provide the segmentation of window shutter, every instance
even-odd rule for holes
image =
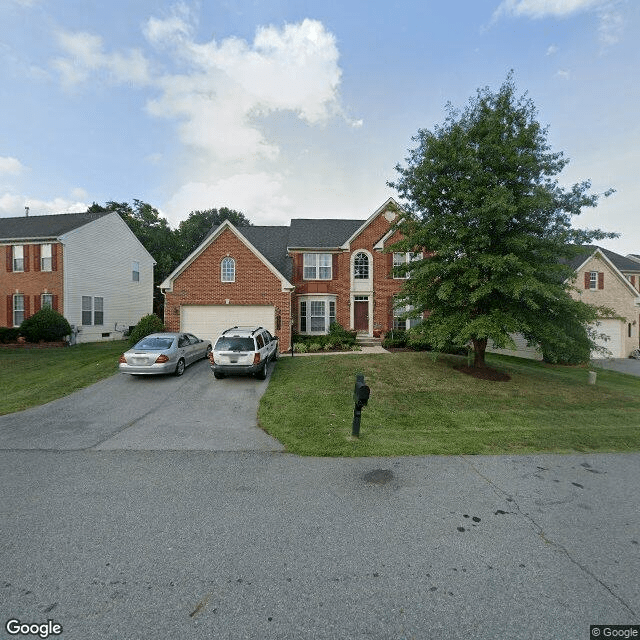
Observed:
[[[57,271],[57,259],[58,245],[59,244],[56,243],[52,244],[52,271]]]
[[[303,281],[303,253],[298,253],[294,254],[295,258],[295,267],[296,279],[299,283]]]
[[[24,318],[26,319],[30,317],[31,316],[30,309],[30,300],[29,296],[25,295],[24,298]]]
[[[58,295],[53,295],[52,298],[52,306],[53,310],[58,311]]]
[[[34,271],[38,272],[41,271],[41,245],[34,245]]]
[[[337,281],[338,277],[338,262],[339,254],[333,254],[332,257],[332,279]]]
[[[388,324],[387,331],[392,331],[394,327],[394,306],[395,300],[394,296],[388,296],[388,309],[387,318],[388,318],[387,322]]]
[[[6,297],[6,307],[7,327],[14,327],[13,320],[13,295],[9,294]]]
[[[388,277],[388,278],[393,279],[393,253],[388,253],[387,256]]]
[[[590,287],[590,272],[588,271],[586,271],[584,275],[584,287],[585,289],[589,289]]]
[[[604,289],[604,274],[603,272],[599,272],[598,275],[598,279],[597,286],[598,284],[598,289]]]
[[[13,248],[10,244],[6,248],[6,271],[9,273],[13,271]],[[13,326],[13,322],[8,326]]]
[[[35,295],[34,298],[34,314],[41,310],[41,296],[39,295]]]
[[[634,287],[635,289],[635,276],[631,275],[630,277],[630,281],[631,283]]]
[[[29,272],[30,270],[29,256],[30,252],[29,249],[30,245],[25,245],[23,246],[24,256],[24,272]]]

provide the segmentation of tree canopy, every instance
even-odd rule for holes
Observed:
[[[511,334],[520,333],[543,349],[559,351],[591,346],[586,327],[602,311],[570,297],[570,279],[574,274],[566,261],[580,251],[579,245],[617,234],[572,228],[571,219],[585,207],[596,207],[599,195],[591,193],[589,180],[564,189],[556,179],[568,162],[562,152],[551,152],[546,129],[538,123],[535,105],[526,95],[518,97],[511,73],[497,92],[481,88],[462,111],[448,104],[446,121],[432,130],[421,129],[413,139],[418,145],[408,153],[405,166],[395,166],[400,178],[388,184],[398,191],[404,210],[397,225],[405,238],[394,246],[392,251],[426,252],[422,258],[404,267],[412,272],[403,289],[404,301],[414,306],[415,313],[430,312],[420,327],[435,348],[473,343],[476,366],[483,366],[488,339],[499,347],[514,346]]]

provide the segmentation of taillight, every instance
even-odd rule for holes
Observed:
[[[119,358],[119,363],[123,363],[126,364],[127,362],[124,354],[122,354]]]
[[[165,363],[169,361],[169,357],[167,355],[163,354],[159,356],[158,357],[155,362],[158,363]]]
[[[253,364],[255,365],[259,364],[260,360],[261,360],[260,353],[258,352],[256,352],[254,356],[254,359]]]
[[[214,357],[214,356],[213,352],[210,352],[208,356],[209,360],[211,364],[215,364]]]

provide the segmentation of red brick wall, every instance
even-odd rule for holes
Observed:
[[[388,331],[392,325],[392,297],[400,292],[404,280],[395,279],[391,276],[392,262],[392,254],[382,252],[373,248],[390,229],[390,224],[381,212],[351,243],[351,251],[335,254],[333,262],[333,279],[329,281],[303,281],[301,267],[304,253],[293,254],[294,264],[293,282],[296,286],[295,293],[299,295],[309,293],[328,293],[336,295],[336,321],[347,329],[351,328],[350,298],[351,292],[351,255],[361,249],[365,249],[373,256],[374,330]],[[387,247],[399,238],[395,236],[385,242]],[[294,302],[296,313],[298,305]]]
[[[40,245],[25,245],[25,268],[25,272],[13,272],[7,269],[12,245],[5,245],[0,250],[0,281],[1,285],[0,298],[0,326],[12,326],[9,320],[13,312],[12,294],[19,293],[25,295],[25,317],[32,315],[39,309],[41,294],[48,293],[54,295],[54,305],[57,311],[64,314],[63,303],[63,245],[56,242],[51,249],[55,256],[53,261],[56,271],[44,272],[39,271]]]
[[[180,308],[182,304],[197,305],[216,305],[225,304],[227,299],[229,305],[275,305],[279,311],[282,319],[280,329],[276,329],[282,351],[289,350],[291,341],[291,329],[289,320],[291,316],[291,293],[283,292],[281,282],[232,231],[226,230],[210,245],[174,280],[172,292],[165,292],[165,324],[168,331],[178,331],[180,327]],[[235,260],[235,283],[221,283],[221,261],[228,255]]]

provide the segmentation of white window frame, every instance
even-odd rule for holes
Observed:
[[[333,260],[333,255],[330,253],[303,253],[303,280],[331,280],[333,276],[332,272]]]
[[[25,300],[24,294],[13,294],[13,327],[19,327],[24,320],[25,308],[24,309]],[[20,302],[22,304],[17,304]]]
[[[598,271],[590,271],[589,289],[592,290],[597,290],[598,286]]]
[[[298,330],[301,335],[326,335],[329,331],[331,324],[336,321],[336,303],[335,296],[304,296],[299,299],[298,304]],[[319,326],[318,319],[322,318],[322,328],[317,328]],[[316,329],[312,329],[313,324],[315,324]]]
[[[40,305],[42,309],[46,307],[53,309],[53,294],[49,293],[44,293],[42,294],[41,295],[41,301]]]
[[[236,266],[235,259],[227,255],[221,262],[221,282],[226,283],[231,283],[235,282]]]
[[[12,250],[12,266],[13,272],[24,272],[24,245],[13,245]]]
[[[354,257],[353,268],[353,274],[354,280],[370,280],[371,276],[371,261],[368,254],[363,251],[357,251]]]
[[[52,262],[52,244],[48,243],[40,245],[40,270],[43,272],[51,272],[53,263]]]
[[[412,262],[423,259],[423,252],[405,252],[407,253],[394,252],[393,257],[393,279],[409,279],[411,276],[411,272],[409,271],[402,275],[398,275],[395,270],[396,267],[403,266]]]
[[[100,326],[104,325],[104,298],[98,296],[94,297],[90,296],[82,296],[81,317],[81,322],[82,326]]]
[[[93,302],[93,324],[96,326],[104,326],[104,297],[94,297]]]
[[[409,304],[403,305],[398,305],[394,303],[393,314],[393,330],[407,330],[416,326],[423,320],[419,317],[405,318],[400,318],[404,314],[414,310],[414,306]]]
[[[137,261],[132,261],[132,282],[139,282],[140,280],[140,263]]]
[[[93,315],[92,311],[93,305],[93,300],[91,296],[82,296],[81,301],[81,324],[84,326],[88,326],[92,325],[93,321]]]

